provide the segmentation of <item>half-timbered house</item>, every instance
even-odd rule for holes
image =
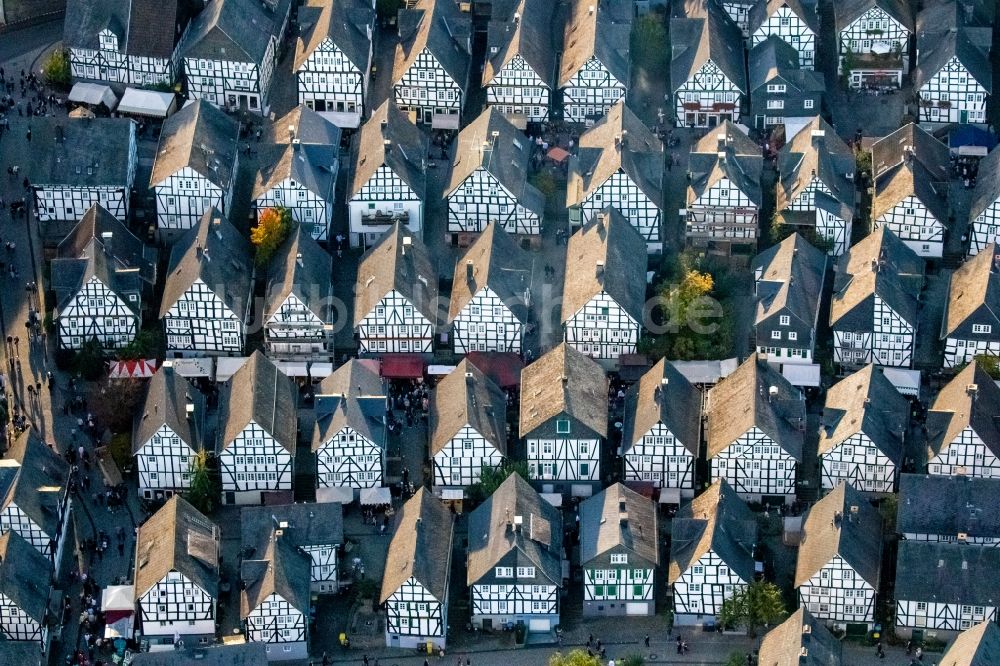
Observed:
[[[926,417],[927,473],[934,475],[960,475],[974,477],[1000,477],[1000,427],[995,416],[1000,413],[1000,389],[982,367],[973,361],[944,386],[931,405]]]
[[[531,261],[529,256],[499,224],[490,223],[456,264],[449,306],[447,323],[452,327],[452,337],[455,354],[463,354],[476,351],[520,353],[531,304]]]
[[[898,543],[894,591],[895,605],[895,633],[899,638],[920,640],[931,635],[942,640],[946,640],[982,622],[995,622],[997,618],[997,603],[995,596],[997,573],[1000,569],[1000,548],[949,543],[905,541]]]
[[[258,216],[264,209],[279,207],[289,210],[293,220],[308,230],[311,236],[318,241],[327,241],[333,214],[334,190],[339,168],[339,151],[341,136],[340,129],[301,104],[274,123],[265,139],[258,164],[262,165],[257,172],[252,190],[252,205]]]
[[[783,622],[766,633],[762,639],[757,662],[771,666],[842,666],[842,643],[829,629],[820,622],[805,608],[800,608]]]
[[[172,248],[160,310],[160,317],[165,329],[167,355],[175,357],[210,355],[217,356],[237,356],[242,354],[251,305],[253,269],[250,244],[217,209],[211,208],[205,211],[197,225],[185,233]]]
[[[604,118],[580,136],[578,150],[569,158],[566,205],[569,209],[570,223],[574,226],[590,224],[606,207],[614,207],[634,226],[646,242],[648,252],[660,252],[663,246],[662,213],[663,204],[664,152],[662,143],[626,105],[623,100],[608,107]]]
[[[435,129],[458,130],[470,83],[471,61],[471,19],[460,11],[458,3],[448,0],[415,0],[399,10],[397,21],[399,35],[391,75],[393,90],[392,98],[401,111],[408,112],[412,122],[428,125]]]
[[[265,0],[259,3],[248,0],[210,0],[192,24],[181,51],[189,100],[203,100],[216,106],[235,110],[240,109],[264,116],[269,113],[271,88],[282,42],[287,28],[292,3],[288,0]]]
[[[273,356],[317,360],[332,359],[335,310],[331,278],[332,257],[316,243],[302,226],[294,229],[275,253],[268,270],[264,307],[264,321],[265,343],[269,354]]]
[[[900,478],[898,505],[896,519],[896,531],[904,540],[954,543],[978,546],[1000,546],[1000,516],[992,508],[1000,488],[1000,479],[959,475],[902,474]]]
[[[748,500],[790,503],[795,499],[797,465],[802,459],[805,422],[805,401],[800,391],[792,385],[760,355],[754,354],[733,372],[708,391],[705,404],[707,454],[712,482],[724,478],[740,496]]]
[[[144,401],[135,415],[132,434],[133,452],[139,477],[138,490],[143,499],[160,500],[190,488],[196,458],[204,449],[206,434],[205,418],[206,402],[203,394],[170,366],[166,365],[157,370],[149,381]]]
[[[526,449],[526,459],[534,481],[546,492],[570,493],[575,496],[589,496],[601,480],[602,443],[607,435],[607,398],[608,382],[600,365],[564,342],[524,368],[521,374],[520,435]]]
[[[850,87],[899,88],[902,84],[902,77],[908,71],[910,37],[914,30],[914,20],[908,3],[904,0],[843,0],[834,4],[834,26],[839,46],[838,74],[847,76]]]
[[[891,134],[875,142],[872,147],[873,175],[875,182],[871,213],[874,228],[887,226],[916,253],[922,257],[942,257],[944,238],[951,219],[949,199],[950,163],[948,148],[925,130],[911,122]]]
[[[511,5],[513,13],[498,16],[495,11],[487,31],[487,56],[482,75],[482,84],[485,89],[487,106],[495,108],[520,129],[525,129],[528,123],[548,123],[554,85],[556,54],[551,36],[553,5],[545,0],[519,0]]]
[[[59,244],[56,255],[51,262],[51,287],[57,293],[53,316],[58,327],[60,348],[79,349],[95,338],[104,350],[123,348],[134,339],[142,323],[144,297],[151,295],[156,281],[156,250],[148,247],[131,233],[129,229],[99,204],[95,204],[84,215],[67,237]]]
[[[28,430],[16,438],[0,462],[0,533],[16,532],[49,559],[50,563],[61,573],[73,509],[70,491],[70,467],[65,461]]]
[[[66,3],[63,44],[68,51],[71,77],[78,80],[93,80],[116,84],[142,86],[173,85],[179,76],[179,48],[186,36],[190,19],[197,10],[189,3],[173,0],[162,2],[154,0],[108,0],[99,2],[72,0]]]
[[[758,0],[719,0],[719,3],[729,17],[737,26],[745,38],[749,33],[749,25],[751,14],[754,8],[758,4]],[[695,0],[699,4],[702,0]]]
[[[580,559],[584,580],[583,616],[600,615],[650,616],[655,614],[655,580],[659,563],[659,534],[656,507],[652,499],[643,496],[620,483],[617,483],[579,504]]]
[[[68,231],[95,204],[99,204],[119,220],[126,220],[130,209],[130,199],[137,167],[136,125],[133,121],[119,118],[69,119],[37,116],[31,120],[32,149],[30,162],[24,166],[25,175],[31,187],[36,218],[43,225],[43,233],[50,229],[61,238],[59,231]]]
[[[749,116],[755,128],[763,130],[779,125],[784,125],[786,138],[794,135],[822,108],[825,91],[823,75],[812,70],[800,67],[799,56],[795,49],[776,36],[771,35],[751,49],[748,61]]]
[[[522,622],[529,632],[548,633],[560,624],[560,593],[563,587],[562,564],[565,558],[563,539],[562,517],[558,509],[545,500],[519,474],[512,474],[478,507],[469,515],[469,542],[467,558],[467,584],[471,598],[471,623],[483,629],[500,628]]]
[[[630,80],[629,36],[631,31],[632,3],[618,0],[597,3],[579,2],[573,3],[564,29],[563,52],[561,56],[557,84],[562,93],[563,113],[566,122],[593,123],[608,111],[610,107],[625,96]]]
[[[740,122],[743,99],[748,92],[747,79],[741,30],[720,4],[712,0],[690,0],[675,4],[676,13],[670,22],[672,57],[670,65],[671,92],[673,96],[676,122],[679,127],[714,127],[727,121]]]
[[[808,609],[817,619],[844,631],[848,625],[864,625],[871,628],[875,621],[876,595],[879,589],[882,547],[882,533],[881,516],[857,490],[842,481],[832,491],[813,506],[803,519],[794,582],[802,606]]]
[[[641,236],[615,208],[608,208],[567,240],[567,264],[575,269],[564,280],[561,311],[565,343],[582,353],[609,365],[616,365],[620,355],[634,353],[642,332],[645,291],[645,245]]]
[[[887,227],[880,227],[841,256],[836,267],[833,295],[830,310],[830,323],[834,339],[834,361],[844,366],[857,367],[872,363],[884,366],[911,367],[917,329],[918,301],[924,278],[924,262]]]
[[[772,36],[776,37],[796,51],[798,55],[799,67],[804,70],[813,70],[815,66],[815,53],[819,23],[815,5],[805,3],[800,0],[768,0],[754,4],[749,13],[747,29],[749,33],[749,46],[752,48],[766,41]]]
[[[259,351],[255,352],[221,389],[219,401],[219,429],[217,447],[224,504],[249,504],[262,503],[266,496],[274,492],[291,496],[297,427],[296,402],[297,395],[293,382]]]
[[[345,489],[350,497],[342,496],[342,500],[353,501],[356,489],[382,486],[385,463],[387,396],[376,360],[351,359],[322,381],[316,391],[314,405],[316,421],[312,439],[312,450],[317,458],[317,501],[330,501]]]
[[[815,248],[796,232],[776,245],[771,247],[753,259],[752,264],[757,302],[754,324],[757,352],[766,355],[769,363],[786,364],[813,364],[820,303],[827,263],[827,259],[823,252]]]
[[[247,559],[267,559],[266,553],[272,541],[280,540],[306,554],[310,559],[310,589],[313,594],[329,594],[338,592],[341,582],[341,576],[338,561],[338,551],[344,545],[342,504],[338,502],[321,502],[274,505],[255,507],[244,507],[240,510],[243,551]]]
[[[700,453],[702,393],[670,362],[662,359],[626,392],[622,433],[621,454],[624,466],[624,481],[629,482],[649,483],[660,489],[661,497],[673,498],[673,504],[680,504],[680,497],[693,497],[695,485],[695,463]]]
[[[216,604],[219,592],[221,535],[217,525],[176,494],[138,529],[136,539],[134,590],[139,625],[145,642],[152,652],[177,649],[181,641],[203,645],[214,642],[217,622]]]
[[[968,260],[951,274],[940,335],[940,339],[945,341],[944,368],[954,368],[975,360],[979,356],[1000,357],[1000,256],[1000,249],[994,242],[982,248],[981,252]]]
[[[970,203],[968,234],[970,238],[968,255],[975,255],[992,243],[1000,242],[1000,151],[993,151],[978,161],[976,182]]]
[[[437,492],[446,488],[463,489],[478,482],[483,467],[498,468],[507,451],[506,396],[502,390],[478,368],[467,360],[463,361],[438,383],[431,399],[429,418],[429,436],[430,456],[434,472],[432,481]]]
[[[200,666],[268,666],[268,654],[264,644],[256,643],[240,643],[230,642],[204,646],[187,647],[167,652],[139,652],[134,654],[131,663],[135,666],[173,666],[177,663],[192,663],[197,660]]]
[[[448,232],[455,234],[462,232],[480,233],[491,222],[501,225],[505,231],[514,234],[539,235],[545,204],[545,196],[527,180],[534,144],[494,107],[489,107],[459,133],[448,179],[444,186],[444,194],[448,207]]]
[[[449,592],[454,532],[454,514],[425,488],[421,487],[400,509],[395,521],[393,536],[389,544],[379,600],[386,612],[385,639],[388,647],[412,648],[430,643],[435,650],[446,648]]]
[[[39,655],[47,652],[49,645],[49,627],[50,623],[49,608],[50,596],[53,591],[51,563],[15,531],[6,531],[0,538],[0,635],[3,641],[29,642],[35,645]]]
[[[349,214],[349,238],[351,247],[367,247],[373,244],[398,221],[404,225],[418,238],[422,237],[426,174],[429,140],[392,101],[388,100],[375,111],[353,139],[351,160],[352,174],[347,194]]]
[[[980,663],[985,664],[1000,661],[1000,629],[995,622],[983,621],[960,633],[955,640],[941,656],[940,663],[955,666],[975,666]]]
[[[256,556],[243,558],[240,569],[240,614],[246,641],[266,644],[268,661],[301,660],[307,659],[310,618],[310,576],[311,560],[307,555],[286,540],[282,529],[273,531]]]
[[[968,18],[964,9],[980,3],[975,0],[969,3],[941,2],[925,6],[919,13],[916,20],[916,38],[917,60],[913,75],[913,88],[918,97],[919,123],[971,123],[986,127],[986,103],[992,91],[992,68],[989,55],[992,44],[992,25],[980,26],[967,22]]]
[[[439,321],[437,310],[438,285],[437,274],[426,246],[406,229],[401,222],[397,222],[361,257],[355,291],[354,326],[362,354],[401,353],[431,353],[435,329]]]
[[[224,215],[229,213],[238,170],[238,144],[239,124],[210,104],[197,101],[186,106],[164,121],[149,184],[156,197],[157,226],[162,236],[169,238],[195,226],[209,207],[218,208]]]
[[[754,516],[741,498],[723,478],[716,481],[690,503],[681,507],[671,522],[671,548],[667,582],[671,586],[675,626],[714,625],[725,600],[754,580],[755,562],[752,554],[758,539],[758,527]]]
[[[682,214],[685,219],[685,234],[688,245],[727,251],[733,246],[756,246],[758,234],[758,216],[762,198],[760,180],[763,164],[760,148],[732,122],[725,122],[693,145],[690,152],[688,170],[689,182],[686,195],[686,207]]]
[[[818,452],[821,470],[821,486],[825,489],[835,489],[839,483],[846,482],[859,491],[884,494],[893,492],[896,480],[902,466],[905,435],[908,427],[910,404],[876,365],[870,364],[843,379],[828,390],[820,427]]]
[[[296,43],[293,66],[297,83],[299,104],[308,107],[339,127],[355,129],[361,124],[369,89],[376,18],[373,0],[350,0],[346,2],[326,2],[322,0],[308,0],[298,11],[297,19],[301,28]]]
[[[835,256],[843,254],[849,247],[857,195],[854,179],[856,160],[854,153],[827,122],[817,115],[812,118],[779,152],[777,164],[779,175],[776,207],[783,223],[798,228],[813,229],[817,238],[829,244],[828,254]]]

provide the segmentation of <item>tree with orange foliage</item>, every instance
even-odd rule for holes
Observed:
[[[275,252],[285,240],[289,234],[293,225],[291,211],[283,207],[272,207],[266,209],[259,214],[257,225],[251,230],[251,241],[255,248],[255,257],[258,264],[263,265],[269,263]]]

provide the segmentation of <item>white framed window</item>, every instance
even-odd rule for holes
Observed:
[[[623,553],[619,553],[615,554],[611,554],[610,558],[611,564],[627,564],[628,558],[627,554]]]
[[[810,99],[807,99],[803,101],[803,108],[806,109],[813,109],[814,107],[814,100]]]
[[[987,324],[973,324],[973,333],[982,334],[991,334],[991,325]]]
[[[790,324],[790,316],[788,315],[781,315],[779,319],[779,321],[780,325],[785,326],[791,325]]]

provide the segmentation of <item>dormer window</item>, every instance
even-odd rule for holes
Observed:
[[[567,419],[558,419],[556,422],[556,430],[557,434],[570,434],[570,421]]]

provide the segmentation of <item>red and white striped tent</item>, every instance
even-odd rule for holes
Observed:
[[[109,377],[114,379],[121,378],[151,378],[156,371],[158,363],[156,359],[139,359],[137,360],[132,360],[112,362],[109,369]]]

